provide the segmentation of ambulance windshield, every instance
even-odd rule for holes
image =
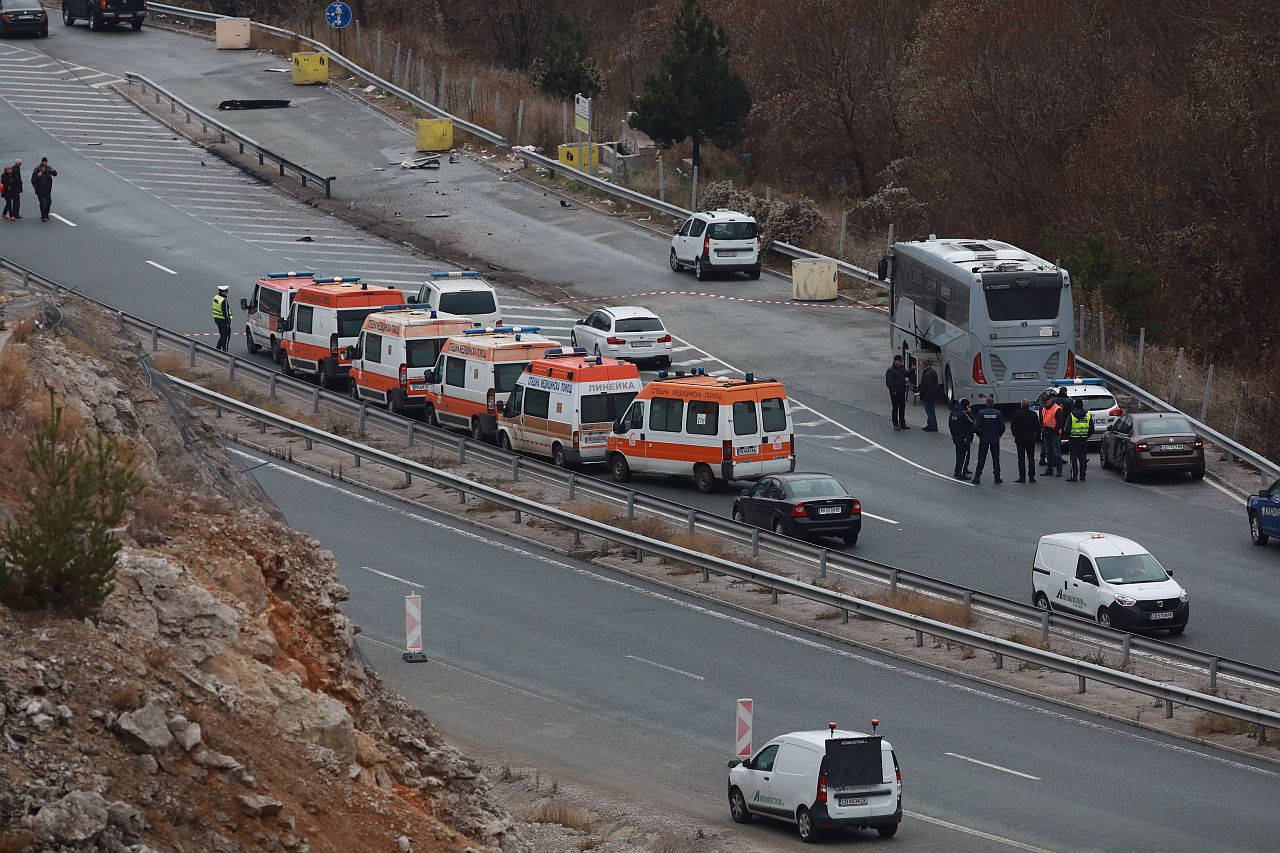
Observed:
[[[383,310],[381,307],[370,307],[358,309],[346,309],[338,311],[338,338],[354,338],[359,336],[365,320],[369,314]]]

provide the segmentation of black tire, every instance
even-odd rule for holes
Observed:
[[[570,339],[571,347],[577,348],[578,344],[576,336],[576,331],[571,331],[570,335]]]
[[[1049,601],[1046,594],[1043,592],[1036,592],[1033,599],[1034,606],[1039,609],[1047,611],[1051,609]]]
[[[287,353],[282,350],[282,357],[280,361],[280,367],[283,374],[289,377],[295,377],[296,374],[289,361]]]
[[[1110,470],[1113,466],[1107,455],[1105,443],[1104,441],[1099,448],[1099,463],[1101,468],[1105,470]]]
[[[846,546],[853,546],[857,544],[859,537],[859,533],[849,533],[851,534],[846,534],[840,537]]]
[[[714,493],[718,488],[718,484],[713,471],[710,466],[704,463],[701,463],[695,466],[693,473],[695,484],[699,491],[705,494]]]
[[[1252,542],[1257,546],[1265,546],[1269,540],[1270,536],[1262,531],[1259,514],[1255,512],[1249,512],[1250,533]]]
[[[285,359],[285,355],[283,350],[280,346],[279,341],[272,336],[269,343],[272,360],[278,365],[283,363]]]
[[[47,27],[40,31],[39,36],[41,38],[48,38],[48,31]]]
[[[736,522],[742,524],[746,524],[744,516],[740,509],[734,509],[732,513],[732,519]]]
[[[944,386],[948,403],[954,403],[956,399],[954,389],[954,380],[949,366],[944,369]]]
[[[806,843],[814,843],[818,841],[820,837],[820,830],[813,823],[809,810],[802,806],[797,810],[796,817],[797,831],[802,841]]]
[[[682,271],[683,266],[677,257],[673,247],[670,252],[669,262],[671,270],[678,273]]]
[[[257,353],[262,349],[262,345],[254,341],[250,328],[246,324],[245,331],[245,337],[246,349],[248,353],[253,354]]]
[[[1175,626],[1168,629],[1170,636],[1177,636],[1183,634],[1185,630],[1185,624],[1180,626]]]
[[[1200,480],[1204,478],[1205,474],[1205,466],[1198,466],[1190,469],[1190,475],[1193,480]]]
[[[620,482],[625,482],[629,480],[631,476],[631,470],[624,454],[620,453],[614,453],[610,460],[610,471],[615,481]]]
[[[761,275],[761,269],[756,269],[749,272],[748,275],[749,279],[754,280],[760,279]]]
[[[98,32],[102,31],[104,26],[101,18],[99,14],[95,12],[91,12],[88,19],[89,28],[91,31]]]
[[[788,534],[785,523],[780,517],[775,517],[771,525],[772,532],[778,535],[787,536]]]
[[[390,413],[401,416],[407,416],[406,408],[402,401],[404,392],[400,389],[394,389],[388,392],[387,403],[387,407]]]
[[[1130,453],[1126,453],[1121,460],[1121,473],[1125,482],[1133,482],[1138,478]]]
[[[62,19],[65,26],[70,26],[74,25],[76,18],[70,14],[70,9],[65,1],[62,5]]]
[[[598,358],[602,356],[599,346],[595,344],[593,355]]]
[[[694,270],[695,278],[699,281],[705,281],[707,277],[707,272],[703,265],[700,257],[694,260]]]
[[[426,404],[424,408],[424,419],[427,424],[432,427],[439,428],[440,426],[434,407],[430,404]]]
[[[133,31],[140,31],[143,25],[143,19],[135,19],[131,21],[131,27]]]
[[[349,377],[348,380],[348,393],[353,401],[360,402],[361,399],[358,386],[354,379]]]
[[[884,838],[889,838],[895,836],[898,830],[899,824],[895,823],[877,826],[876,829],[880,836]]]
[[[1108,628],[1112,627],[1110,614],[1108,609],[1104,607],[1105,608],[1100,608],[1097,614],[1097,622],[1102,626]]]
[[[471,418],[470,434],[473,439],[477,441],[484,441],[484,436],[482,426],[479,418]]]
[[[732,787],[729,793],[729,805],[732,819],[737,823],[743,824],[750,823],[752,819],[752,815],[741,792],[737,787]]]
[[[555,467],[562,468],[566,468],[568,463],[562,446],[558,442],[552,446],[552,463]]]

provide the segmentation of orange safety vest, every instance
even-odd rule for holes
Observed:
[[[1061,406],[1055,402],[1051,402],[1042,408],[1041,419],[1043,429],[1057,429],[1058,425],[1058,417],[1062,410]]]

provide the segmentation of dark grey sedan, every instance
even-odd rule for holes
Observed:
[[[11,34],[24,33],[44,37],[48,36],[48,17],[39,0],[0,0],[0,35],[7,36]]]
[[[1140,474],[1161,471],[1189,472],[1194,479],[1202,479],[1205,473],[1204,443],[1195,432],[1188,418],[1180,413],[1144,412],[1126,414],[1110,426],[1103,435],[1100,450],[1100,464],[1103,469],[1119,467],[1125,480],[1131,482]]]
[[[733,501],[733,520],[771,530],[776,533],[795,537],[810,536],[835,536],[851,546],[857,542],[861,526],[861,505],[834,476],[818,473],[788,473],[765,477]]]

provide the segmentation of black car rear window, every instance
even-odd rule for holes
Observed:
[[[638,317],[638,318],[617,319],[615,326],[615,331],[619,333],[655,331],[661,331],[663,328],[661,321],[657,318]]]

